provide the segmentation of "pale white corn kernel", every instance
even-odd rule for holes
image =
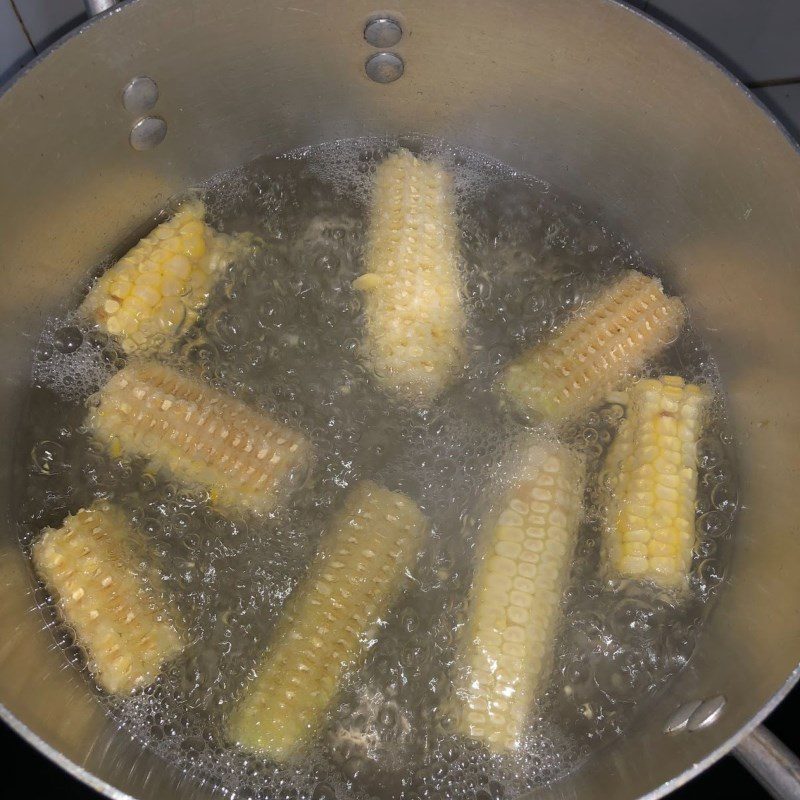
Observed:
[[[480,544],[480,559],[475,571],[468,604],[468,618],[459,646],[459,669],[453,701],[459,705],[454,714],[461,734],[482,741],[496,753],[519,748],[527,718],[548,672],[559,619],[562,596],[567,584],[583,506],[584,466],[580,457],[562,445],[538,442],[525,448],[513,471],[509,488],[502,497],[496,523],[489,523]]]
[[[463,343],[466,320],[462,302],[462,281],[458,265],[459,243],[451,176],[439,165],[419,159],[406,150],[401,150],[387,157],[377,168],[371,203],[369,234],[365,257],[365,273],[354,282],[354,287],[364,293],[365,324],[364,353],[379,383],[389,392],[408,402],[424,405],[430,403],[449,383],[463,360]]]
[[[283,497],[293,479],[310,467],[311,445],[303,435],[192,377],[159,363],[134,361],[111,378],[97,394],[97,403],[90,410],[87,423],[94,436],[106,444],[114,455],[145,456],[155,468],[165,470],[183,483],[208,489],[212,502],[224,508],[243,508],[263,514],[272,510]]]
[[[256,669],[256,676],[245,690],[228,722],[229,739],[248,750],[263,753],[280,762],[293,757],[318,730],[346,672],[357,666],[365,653],[367,634],[390,608],[402,586],[403,573],[410,568],[429,525],[417,505],[403,494],[393,492],[367,480],[350,491],[342,507],[335,513],[309,571],[291,595],[265,654]]]
[[[578,416],[603,399],[677,337],[684,323],[686,312],[681,299],[666,296],[659,280],[631,270],[577,311],[554,337],[524,352],[505,369],[500,384],[512,401],[523,410],[559,422]]]
[[[55,597],[58,609],[65,622],[74,629],[78,641],[86,651],[89,670],[100,687],[112,694],[126,694],[155,680],[163,663],[177,656],[185,647],[185,637],[176,624],[177,615],[166,601],[160,577],[152,567],[142,567],[141,539],[132,529],[123,512],[106,501],[97,501],[91,506],[67,517],[60,529],[46,529],[33,546],[33,562],[38,573]]]

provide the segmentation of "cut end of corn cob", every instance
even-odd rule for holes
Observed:
[[[502,379],[506,393],[525,412],[539,414],[554,422],[560,422],[576,417],[599,402],[625,379],[633,374],[677,337],[685,321],[686,311],[680,299],[666,296],[659,280],[631,270],[575,314],[554,338],[525,352],[507,367]]]
[[[450,175],[438,165],[420,160],[405,149],[386,157],[377,169],[373,191],[369,235],[365,259],[366,272],[354,282],[354,287],[363,292],[366,323],[364,347],[366,357],[377,379],[386,390],[405,401],[423,405],[433,400],[446,386],[463,360],[463,340],[466,321],[461,296],[461,278],[458,265],[458,234]]]
[[[68,517],[60,529],[46,529],[33,548],[33,560],[37,571],[48,587],[57,597],[58,608],[65,622],[75,630],[79,642],[86,649],[89,669],[100,687],[109,693],[122,695],[154,682],[163,663],[177,656],[186,646],[174,623],[175,613],[166,604],[159,576],[154,569],[143,569],[141,557],[137,550],[137,537],[122,511],[105,502],[98,502]]]
[[[483,536],[481,562],[477,565],[469,600],[469,616],[462,641],[460,657],[465,676],[458,682],[454,700],[459,706],[455,715],[459,732],[482,742],[495,753],[519,748],[527,717],[538,692],[549,671],[562,597],[568,581],[583,504],[584,466],[580,457],[562,445],[538,443],[527,448],[517,466],[511,486],[501,501],[499,515]]]
[[[81,311],[105,330],[119,339],[126,353],[144,353],[166,348],[182,327],[191,324],[206,304],[213,286],[233,259],[243,251],[245,237],[233,237],[219,233],[205,223],[205,208],[201,201],[195,201],[185,205],[170,219],[159,225],[98,279],[81,306]]]
[[[88,414],[88,427],[114,453],[147,458],[155,467],[171,474],[182,483],[207,489],[214,503],[224,508],[244,508],[261,514],[270,512],[311,464],[311,445],[304,436],[193,378],[157,362],[133,362],[112,377],[97,395],[98,403]]]
[[[402,585],[403,572],[410,567],[429,525],[421,511],[411,499],[367,481],[358,484],[346,497],[343,507],[335,514],[308,573],[291,595],[270,645],[257,670],[257,676],[247,688],[229,721],[229,738],[247,750],[263,753],[280,762],[292,757],[316,734],[347,670],[359,665],[368,633],[392,605]]]
[[[627,412],[608,454],[604,471],[609,491],[606,532],[603,550],[604,562],[608,571],[614,574],[651,580],[664,587],[683,586],[690,570],[695,539],[695,509],[697,489],[697,444],[702,432],[705,413],[712,393],[705,387],[685,383],[680,377],[666,376],[659,379],[640,380],[627,393]]]

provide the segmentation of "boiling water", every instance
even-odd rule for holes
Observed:
[[[81,326],[67,310],[47,324],[35,357],[29,404],[18,447],[19,519],[25,548],[41,529],[99,497],[114,498],[147,535],[170,592],[189,626],[193,643],[152,686],[125,699],[102,698],[119,724],[167,759],[238,798],[324,798],[356,796],[495,799],[556,779],[628,727],[691,655],[701,623],[724,572],[725,552],[738,497],[721,400],[700,446],[699,539],[688,596],[680,600],[634,581],[607,583],[598,578],[600,504],[590,488],[549,686],[533,715],[522,754],[500,758],[451,734],[452,722],[444,710],[480,520],[480,500],[517,433],[530,422],[514,417],[489,389],[496,374],[518,350],[547,336],[585,298],[625,268],[657,269],[547,186],[480,157],[421,140],[402,144],[442,159],[455,174],[469,321],[469,360],[449,391],[427,412],[392,404],[373,386],[359,359],[362,306],[351,282],[361,271],[369,187],[375,164],[396,142],[350,142],[258,161],[201,189],[213,224],[225,232],[252,231],[263,241],[230,267],[199,322],[183,332],[171,357],[176,364],[192,363],[208,382],[307,432],[319,453],[318,469],[285,509],[266,519],[218,513],[200,497],[131,460],[110,458],[82,429],[87,397],[125,362],[111,338]],[[432,520],[432,530],[400,600],[360,668],[346,683],[307,759],[283,768],[225,746],[222,724],[262,650],[289,594],[308,563],[331,510],[349,486],[367,476],[410,495]],[[591,484],[622,415],[621,407],[611,404],[591,412],[561,435],[588,455]],[[667,371],[718,385],[715,367],[691,328],[650,368],[654,375]],[[84,655],[69,629],[58,623],[43,585],[38,598],[70,660],[84,669]]]

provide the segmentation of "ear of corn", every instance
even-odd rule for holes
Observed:
[[[458,259],[458,234],[450,176],[439,165],[422,161],[404,149],[388,156],[377,169],[373,191],[368,245],[365,258],[366,272],[354,282],[354,287],[364,292],[366,327],[364,351],[376,377],[386,390],[406,401],[422,404],[429,403],[444,389],[461,362],[465,324]]]
[[[600,401],[626,378],[634,373],[677,337],[685,321],[685,309],[680,299],[667,297],[658,280],[631,270],[575,314],[554,338],[525,352],[507,367],[502,382],[509,397],[524,410],[557,422],[576,417]]]
[[[187,203],[170,219],[159,225],[98,279],[82,305],[81,311],[105,330],[119,339],[125,352],[142,354],[166,347],[181,328],[192,323],[207,302],[212,288],[225,269],[243,248],[244,238],[227,236],[216,231],[204,222],[205,208],[201,201]]]
[[[257,676],[247,688],[229,722],[229,738],[246,749],[266,754],[279,762],[291,758],[317,731],[346,671],[355,667],[364,653],[369,632],[392,605],[401,586],[403,572],[411,566],[428,524],[417,505],[404,495],[390,491],[371,482],[362,482],[349,493],[342,508],[335,514],[310,570],[291,596],[266,654],[257,668]]]
[[[640,380],[627,393],[627,414],[608,453],[604,470],[609,493],[606,530],[603,549],[604,562],[610,573],[648,579],[666,587],[679,586],[684,583],[690,569],[695,538],[695,510],[697,487],[697,443],[702,431],[705,410],[712,396],[707,388],[685,383],[680,377],[666,376],[659,379]]]
[[[469,615],[461,642],[460,662],[463,671],[457,680],[455,700],[460,706],[455,715],[459,733],[484,742],[492,751],[501,752],[519,747],[528,713],[549,671],[563,592],[568,582],[582,508],[584,469],[581,459],[562,445],[536,444],[528,448],[499,507],[499,517],[485,530],[481,559],[476,568],[469,599]]]
[[[195,379],[155,362],[133,362],[113,376],[98,393],[96,406],[88,414],[88,428],[116,455],[142,456],[183,483],[208,489],[213,503],[225,508],[242,508],[265,514],[275,507],[289,487],[311,462],[311,446],[302,435]]]
[[[57,596],[58,608],[66,623],[74,629],[78,640],[87,652],[89,668],[100,687],[112,694],[126,694],[155,680],[163,663],[177,656],[185,646],[183,636],[174,625],[175,614],[165,601],[159,576],[153,569],[142,566],[142,557],[138,550],[138,538],[120,510],[105,502],[98,502],[68,517],[60,529],[47,529],[33,547],[33,560],[37,571],[52,592]]]

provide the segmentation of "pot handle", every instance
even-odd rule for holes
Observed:
[[[93,17],[109,9],[116,4],[116,0],[84,0],[84,4],[88,17]]]
[[[748,736],[743,739],[732,751],[737,759],[762,785],[777,800],[800,800],[800,758],[787,748],[781,741],[762,725],[758,727]]]

